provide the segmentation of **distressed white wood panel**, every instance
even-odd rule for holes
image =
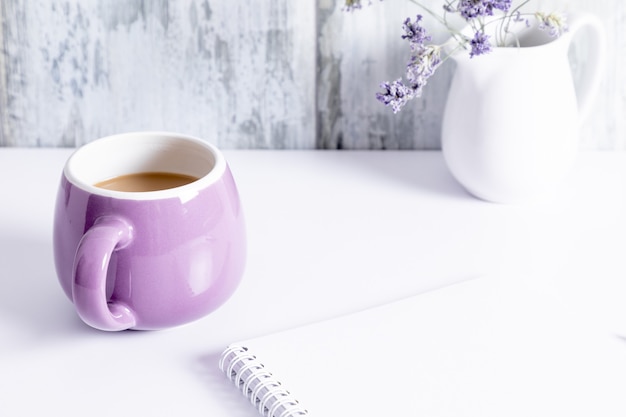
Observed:
[[[0,66],[0,144],[12,146],[75,146],[107,134],[140,129],[167,129],[198,135],[226,148],[309,148],[315,145],[315,64],[315,1],[267,0],[247,1],[189,0],[67,0],[37,1],[1,0],[0,11],[2,18]]]
[[[422,11],[407,0],[373,1],[371,6],[350,15],[342,11],[342,0],[261,0],[253,1],[185,0],[0,0],[0,146],[74,146],[111,133],[141,129],[169,129],[200,135],[226,148],[268,148],[427,149],[440,147],[439,131],[453,65],[441,67],[426,88],[424,97],[409,104],[401,114],[394,115],[373,98],[380,82],[401,77],[410,52],[400,39],[402,21]],[[588,149],[626,149],[626,37],[622,31],[626,23],[626,3],[620,0],[539,0],[531,2],[545,9],[563,7],[569,10],[585,10],[596,14],[606,23],[608,57],[606,70],[593,113],[582,127],[581,147]],[[585,40],[580,38],[572,52],[575,75],[580,76],[584,63]],[[432,19],[425,18],[426,25],[440,41],[445,34]],[[441,7],[441,0],[425,0],[433,8]]]
[[[438,148],[442,113],[452,72],[451,66],[441,67],[431,79],[421,98],[412,102],[401,112],[395,115],[376,100],[375,95],[381,82],[394,80],[404,76],[406,63],[411,55],[407,43],[400,38],[402,34],[402,24],[406,17],[414,18],[418,13],[425,14],[421,9],[407,1],[389,0],[373,2],[370,6],[354,12],[347,13],[342,10],[341,2],[330,0],[319,0],[319,58],[321,71],[318,77],[318,146],[323,148],[386,149]],[[424,24],[431,29],[437,40],[437,27],[424,20]],[[434,4],[434,0],[427,1]]]
[[[326,148],[427,149],[440,147],[440,131],[442,114],[453,69],[449,64],[440,67],[424,91],[423,97],[409,103],[401,113],[394,115],[375,100],[374,95],[381,81],[393,80],[404,75],[404,67],[410,55],[406,43],[400,39],[402,23],[407,16],[412,18],[418,13],[425,15],[423,23],[433,34],[435,40],[442,40],[445,35],[441,28],[418,7],[406,0],[373,1],[371,5],[359,11],[348,14],[342,11],[340,3],[332,0],[319,0],[319,65],[321,69],[318,80],[318,146]],[[530,8],[546,10],[585,11],[593,13],[602,19],[607,30],[607,65],[594,110],[589,118],[581,127],[581,149],[626,149],[626,66],[626,39],[623,28],[626,24],[626,4],[620,0],[538,0],[531,3]],[[582,76],[585,63],[585,35],[577,38],[571,53],[575,77]],[[435,10],[442,8],[442,0],[425,0],[421,2]]]

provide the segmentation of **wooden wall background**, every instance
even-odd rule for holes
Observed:
[[[330,148],[355,149],[439,149],[439,132],[452,66],[443,66],[431,81],[422,99],[412,102],[402,113],[394,115],[373,98],[380,82],[401,77],[409,52],[399,39],[403,18],[417,14],[419,9],[405,0],[384,0],[355,13],[344,13],[340,0],[0,0],[0,146],[77,146],[104,135],[135,130],[173,130],[200,136],[224,148],[291,149]],[[626,4],[620,0],[535,0],[538,7],[590,11],[605,21],[609,54],[605,74],[593,113],[582,129],[581,148],[615,150],[626,148],[626,37],[622,28],[626,23]],[[578,40],[571,53],[574,69],[584,65],[584,39]],[[431,20],[428,25],[437,38],[443,36]],[[441,0],[425,0],[434,7],[441,7]]]

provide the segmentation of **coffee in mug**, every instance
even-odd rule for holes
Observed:
[[[246,240],[243,214],[236,185],[224,156],[217,148],[203,140],[189,136],[165,132],[138,132],[112,136],[96,140],[76,150],[65,164],[56,200],[53,234],[54,258],[58,278],[62,288],[84,322],[98,329],[111,331],[129,329],[156,330],[192,322],[214,311],[233,294],[243,275],[246,251]]]
[[[94,186],[111,190],[124,191],[130,192],[137,191],[157,191],[182,186],[199,179],[192,176],[168,172],[143,172],[134,174],[122,175],[96,183]]]

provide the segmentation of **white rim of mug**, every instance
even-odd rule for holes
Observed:
[[[99,138],[82,146],[75,150],[66,162],[63,172],[66,179],[75,186],[92,194],[119,199],[130,200],[152,200],[172,198],[179,198],[183,200],[188,200],[194,197],[201,190],[221,179],[226,169],[226,160],[218,148],[206,141],[196,137],[179,133],[164,131],[138,131],[118,134]],[[127,141],[132,138],[141,138],[145,140],[164,141],[168,140],[175,141],[184,141],[199,149],[205,150],[212,160],[212,167],[208,172],[189,184],[162,190],[134,192],[111,190],[95,186],[96,183],[110,178],[100,178],[93,183],[84,180],[80,174],[75,172],[77,163],[85,152],[97,151],[98,147],[106,146],[113,142]],[[119,173],[117,175],[131,174],[138,171]]]

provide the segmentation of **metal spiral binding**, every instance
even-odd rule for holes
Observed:
[[[242,392],[264,417],[295,417],[308,415],[308,411],[301,406],[298,402],[264,366],[255,356],[249,353],[247,347],[237,346],[231,346],[223,352],[219,362],[219,368]]]

